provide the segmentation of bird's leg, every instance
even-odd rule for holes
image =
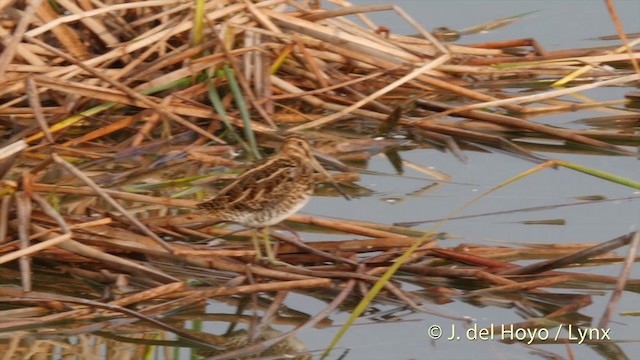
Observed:
[[[269,229],[268,227],[264,227],[263,229],[262,227],[262,233],[268,260],[271,264],[275,264],[276,260],[273,251],[272,247],[270,242]]]
[[[259,240],[257,234],[258,229],[253,229],[252,232],[252,241],[254,248],[256,256],[255,255],[256,261],[258,263],[264,259],[265,259],[260,248]]]
[[[266,258],[271,265],[284,266],[291,266],[290,264],[277,260],[274,255],[273,249],[270,242],[269,229],[268,227],[264,227],[263,229],[262,227],[263,238],[265,245],[265,249],[267,254],[267,258]]]

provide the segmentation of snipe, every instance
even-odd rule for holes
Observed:
[[[331,178],[324,168],[317,162],[312,152],[312,146],[303,138],[292,134],[285,139],[281,148],[277,154],[243,173],[234,181],[226,186],[212,198],[199,204],[197,207],[216,220],[233,222],[238,224],[256,229],[262,229],[268,261],[273,264],[281,263],[275,259],[268,237],[268,227],[275,225],[292,215],[306,205],[315,188],[314,170],[321,172],[329,179]],[[257,260],[264,260],[256,235],[255,230],[252,239],[256,252]]]

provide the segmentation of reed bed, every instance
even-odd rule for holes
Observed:
[[[339,0],[329,9],[317,2],[273,1],[187,1],[85,2],[2,2],[3,51],[0,57],[1,202],[0,209],[0,270],[0,346],[10,357],[34,353],[97,351],[59,340],[26,340],[95,333],[112,356],[138,358],[141,350],[123,355],[114,343],[188,347],[221,360],[268,352],[274,344],[292,342],[292,335],[306,328],[325,326],[331,312],[364,295],[397,258],[419,238],[423,242],[375,300],[381,304],[406,307],[422,313],[424,303],[446,303],[455,298],[476,304],[527,299],[529,310],[542,315],[517,327],[534,327],[560,323],[591,301],[588,295],[557,296],[548,289],[574,287],[610,288],[618,278],[576,273],[560,267],[624,261],[610,251],[630,244],[634,233],[584,249],[468,246],[442,248],[437,240],[448,235],[413,229],[410,224],[391,225],[294,215],[285,224],[305,234],[303,243],[293,232],[272,231],[280,259],[294,266],[270,267],[255,263],[248,232],[218,224],[191,210],[214,187],[234,178],[238,171],[276,148],[283,132],[302,132],[326,155],[322,162],[340,172],[332,174],[352,196],[366,196],[369,190],[356,184],[363,170],[340,161],[362,162],[391,148],[439,147],[465,161],[464,150],[501,151],[542,163],[535,150],[633,155],[628,145],[640,145],[640,134],[631,130],[637,123],[638,111],[618,107],[638,100],[631,92],[626,100],[572,102],[562,96],[594,88],[626,85],[640,80],[633,68],[640,55],[632,46],[546,51],[532,39],[461,46],[442,42],[395,5],[353,7]],[[250,346],[249,335],[219,336],[185,328],[186,321],[250,322],[243,316],[203,314],[208,300],[236,306],[246,297],[253,299],[254,310],[264,313],[260,325],[266,335]],[[601,126],[596,130],[578,130],[531,121],[543,114],[616,107],[615,117],[589,120]],[[312,316],[281,307],[289,291],[326,301],[326,309]],[[371,21],[366,15],[382,10],[395,14],[415,28],[416,36],[397,35]],[[295,326],[291,333],[268,332],[268,323]],[[338,240],[313,241],[316,233],[331,234]],[[557,147],[535,142],[539,138],[561,140]],[[515,266],[515,260],[536,259],[535,265]],[[320,195],[336,196],[331,187],[321,185]],[[305,348],[292,346],[292,352],[305,359]],[[412,284],[421,290],[404,291],[402,284]],[[625,287],[635,290],[638,281],[629,279]],[[526,96],[511,91],[525,84]]]

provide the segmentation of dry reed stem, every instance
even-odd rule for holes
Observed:
[[[337,29],[324,26],[308,21],[281,13],[263,9],[263,13],[270,17],[274,20],[275,24],[287,29],[297,32],[330,44],[341,44],[343,51],[356,52],[380,59],[381,61],[418,63],[420,59],[413,55],[392,46],[386,46],[380,43],[358,37]]]
[[[31,199],[29,195],[23,191],[20,191],[15,194],[15,198],[18,221],[17,228],[20,244],[20,249],[26,253],[29,246],[29,241],[28,237],[32,207],[31,203]],[[32,285],[31,268],[31,262],[28,256],[23,256],[19,258],[22,287],[23,291],[28,292],[32,290],[31,283]]]
[[[148,203],[171,207],[195,208],[196,202],[192,200],[174,199],[143,195],[108,189],[100,189],[106,194],[114,198],[127,201]],[[36,183],[33,186],[33,191],[54,194],[58,193],[60,194],[83,195],[98,196],[100,193],[89,187],[82,187],[60,186]]]
[[[499,100],[491,101],[465,106],[428,117],[427,119],[443,116],[462,111],[498,106],[527,103],[559,97],[565,95],[605,86],[610,85],[616,85],[636,81],[640,78],[640,74],[634,74],[612,79],[591,83],[570,88],[550,91],[545,93],[522,96]]]
[[[181,281],[178,282],[170,283],[136,293],[132,295],[121,298],[110,302],[110,304],[118,306],[128,306],[134,304],[143,302],[165,296],[172,293],[182,291],[186,289],[186,284]]]
[[[46,120],[42,111],[41,103],[39,97],[33,77],[30,76],[25,79],[26,83],[25,86],[30,106],[32,107],[36,121],[37,121],[48,142],[53,143],[55,142],[48,128]]]
[[[607,305],[606,309],[598,324],[599,328],[606,328],[615,309],[622,295],[622,293],[626,287],[632,267],[636,260],[636,255],[638,251],[638,247],[640,246],[640,231],[635,231],[631,240],[628,253],[616,285],[615,289],[611,295],[611,298]]]
[[[354,6],[344,7],[340,9],[330,10],[326,10],[309,14],[302,16],[303,19],[312,22],[317,22],[321,20],[349,15],[360,14],[371,12],[383,11],[392,10],[394,6],[386,5],[369,5],[367,6]]]
[[[152,278],[167,282],[174,282],[179,280],[162,272],[121,257],[109,254],[90,246],[88,246],[74,240],[67,240],[58,244],[57,247],[69,251],[73,253],[108,265],[116,269],[124,269],[135,274],[143,274]],[[50,235],[44,235],[48,240],[59,237],[60,235],[52,232]],[[37,225],[31,225],[36,231],[43,232],[45,229]]]
[[[437,114],[429,116],[415,121],[411,124],[428,129],[439,129],[444,132],[446,130],[440,125],[434,124],[433,121],[444,114],[461,113],[459,114],[468,116],[513,128],[519,128],[551,135],[556,137],[590,145],[600,148],[607,148],[622,153],[629,153],[629,151],[619,147],[611,145],[605,142],[593,139],[576,133],[575,131],[556,128],[508,116],[497,114],[490,114],[486,115],[479,112],[474,112],[474,105],[462,108],[451,108]],[[471,132],[464,132],[469,136],[476,138],[489,138],[488,135],[478,133],[474,134]],[[452,124],[457,126],[457,122]],[[455,130],[447,130],[451,132]]]
[[[479,279],[488,281],[494,284],[504,286],[520,284],[518,282],[504,277],[487,272],[485,271],[479,270],[474,274],[473,275]]]
[[[592,304],[591,297],[589,296],[581,296],[577,299],[572,301],[572,303],[565,306],[561,308],[546,315],[545,318],[552,319],[559,317],[565,316],[565,315],[577,312],[581,309],[587,306]]]
[[[106,26],[104,26],[102,22],[96,20],[89,16],[81,16],[86,12],[69,0],[58,0],[57,3],[66,9],[70,13],[79,15],[78,19],[82,23],[108,46],[112,47],[117,45],[119,41],[115,36],[111,34]],[[49,20],[46,23],[52,22],[61,18],[56,16],[56,19]]]
[[[110,77],[102,75],[100,72],[80,62],[60,51],[34,38],[29,38],[29,41],[33,42],[44,48],[45,48],[68,61],[75,64],[84,70],[108,83],[124,93],[128,96],[155,110],[159,113],[167,117],[183,126],[192,130],[219,143],[225,143],[222,140],[194,125],[168,110],[161,103],[157,104],[151,100]]]
[[[534,280],[522,282],[515,284],[511,284],[475,290],[469,292],[465,295],[470,297],[477,296],[483,294],[495,292],[508,292],[527,291],[541,287],[552,287],[557,284],[565,283],[572,278],[571,276],[562,275],[558,276],[554,276],[539,280]]]
[[[429,70],[450,59],[446,54],[437,59],[427,63],[385,87],[375,92],[363,99],[362,99],[354,104],[347,107],[340,111],[326,117],[311,122],[306,124],[297,126],[291,129],[291,131],[298,131],[310,128],[322,126],[334,121],[343,116],[350,113],[376,99],[383,95],[412,80]]]
[[[15,156],[18,153],[23,150],[27,148],[28,146],[26,142],[22,140],[20,140],[5,146],[0,149],[0,160],[4,161],[11,157]]]
[[[6,12],[13,31],[0,25],[0,36],[7,38],[0,60],[0,119],[17,127],[0,152],[4,178],[21,179],[23,188],[10,181],[2,182],[3,199],[0,208],[0,241],[12,241],[3,245],[0,263],[19,258],[24,289],[29,289],[32,274],[26,257],[72,260],[55,268],[86,279],[109,282],[125,273],[138,292],[114,301],[113,305],[140,305],[144,314],[164,315],[192,304],[201,304],[206,297],[280,290],[263,321],[268,322],[289,291],[332,286],[332,278],[345,289],[328,308],[331,312],[352,290],[357,280],[363,292],[398,254],[428,232],[381,224],[294,215],[288,220],[367,238],[300,244],[293,241],[280,246],[280,255],[297,263],[323,263],[319,266],[268,269],[230,257],[254,257],[248,247],[212,248],[177,242],[214,235],[230,235],[226,228],[195,229],[212,221],[199,213],[137,220],[132,214],[144,211],[166,214],[166,207],[193,209],[197,201],[163,197],[177,188],[141,187],[157,196],[138,195],[119,190],[156,177],[162,170],[145,171],[130,167],[157,155],[159,164],[169,164],[174,153],[187,157],[164,169],[186,172],[180,178],[202,173],[214,164],[234,167],[239,161],[207,151],[209,139],[220,144],[221,117],[210,106],[204,74],[223,95],[222,104],[233,126],[244,126],[228,89],[228,80],[215,72],[225,66],[231,67],[252,114],[248,126],[268,140],[276,129],[272,121],[295,115],[305,122],[289,128],[298,130],[331,125],[339,119],[344,128],[356,127],[348,121],[386,122],[399,107],[399,128],[410,133],[429,133],[429,138],[465,158],[456,143],[491,144],[534,159],[536,155],[492,132],[533,132],[625,153],[609,141],[637,141],[637,135],[606,130],[584,131],[551,128],[524,117],[510,117],[473,109],[517,110],[522,114],[622,105],[621,101],[569,103],[555,100],[563,94],[638,80],[625,69],[586,68],[615,62],[634,63],[639,54],[627,44],[624,55],[599,51],[596,56],[581,50],[546,52],[532,40],[479,44],[475,47],[442,44],[401,9],[394,6],[353,7],[339,0],[337,10],[309,9],[304,3],[281,0],[206,2],[203,35],[211,40],[195,45],[189,43],[195,21],[192,2],[163,1],[89,3],[60,0],[64,15],[36,3]],[[618,280],[614,277],[548,271],[570,261],[585,261],[608,250],[599,247],[524,268],[499,260],[526,255],[558,257],[570,250],[548,249],[544,251],[467,246],[465,254],[455,249],[437,249],[434,241],[425,245],[402,267],[408,282],[421,283],[417,275],[485,281],[499,286],[470,293],[475,297],[489,291],[526,290],[541,294],[536,288],[572,278],[609,284]],[[559,91],[545,91],[518,98],[494,86],[533,80],[543,85],[568,74],[593,83]],[[390,34],[367,18],[364,12],[393,10],[426,39]],[[181,279],[193,277],[216,283],[233,278],[226,287],[187,290]],[[85,309],[40,319],[44,321],[94,319],[96,315]],[[420,309],[413,296],[388,283],[387,292],[416,309]],[[33,193],[64,194],[81,198],[52,205]],[[506,275],[547,271],[533,282],[516,283]],[[71,178],[56,175],[55,166],[61,165],[80,176],[89,188]],[[508,54],[504,46],[533,47],[537,53],[524,56]],[[433,120],[440,115],[455,113],[475,121]],[[335,167],[352,173],[335,176],[353,182],[354,170],[344,166]],[[364,28],[343,17],[353,13],[367,24]],[[581,307],[573,304],[557,309],[556,314],[576,311]],[[134,202],[137,209],[125,209],[112,199]],[[45,308],[24,308],[34,317],[43,315]],[[100,196],[120,212],[112,212],[93,196]],[[16,297],[22,295],[2,286],[0,293]],[[438,99],[455,95],[454,103],[438,104]],[[61,305],[49,296],[48,311]],[[169,247],[155,231],[175,241]],[[95,327],[104,330],[116,323],[102,322]],[[511,62],[512,68],[483,66]],[[20,159],[21,169],[11,169],[13,159]],[[441,266],[446,260],[468,265]],[[167,146],[156,152],[155,140]],[[145,256],[149,263],[138,262],[138,256]],[[312,318],[310,325],[330,312]],[[212,176],[201,183],[223,179]],[[628,280],[626,287],[635,286],[636,280]],[[130,229],[134,223],[143,236]],[[32,16],[37,11],[46,22]],[[26,168],[31,174],[24,176],[19,172]],[[47,156],[55,150],[54,163]],[[31,211],[33,201],[41,210]],[[121,319],[125,325],[135,319]]]
[[[126,218],[140,229],[144,233],[150,237],[166,250],[171,253],[173,250],[171,246],[152,232],[143,224],[137,219],[129,214],[126,209],[125,209],[99,187],[89,178],[81,172],[56,154],[53,154],[52,157],[55,162],[63,167],[68,171],[85,183],[112,206],[122,213]]]
[[[384,231],[372,229],[350,224],[342,223],[338,221],[327,219],[314,218],[314,217],[298,215],[294,215],[289,218],[289,220],[301,223],[320,226],[344,232],[373,237],[396,237],[399,235]]]
[[[3,196],[0,205],[0,245],[10,241],[9,237],[7,236],[8,230],[8,226],[9,210],[12,204],[12,198],[14,197],[8,196]]]
[[[610,251],[629,244],[632,240],[634,234],[627,234],[611,240],[579,251],[562,257],[538,263],[515,268],[500,272],[501,275],[510,275],[533,274],[548,271],[560,267],[584,261],[586,259],[597,256]]]
[[[202,289],[186,291],[182,293],[176,293],[172,296],[183,298],[181,297],[194,297],[207,298],[223,296],[227,296],[260,292],[268,292],[292,290],[306,288],[320,288],[332,286],[332,281],[329,279],[305,279],[303,280],[295,280],[278,282],[274,282],[263,284],[258,284],[238,286],[232,288],[220,287],[212,289]]]
[[[63,16],[26,32],[26,35],[34,37],[43,34],[64,23],[68,23],[87,18],[95,17],[96,15],[112,13],[122,10],[160,6],[165,6],[177,3],[173,0],[151,0],[149,1],[141,1],[111,5],[103,4],[105,6],[88,11],[80,12],[70,15]]]
[[[612,0],[606,0],[605,2],[607,9],[616,28],[617,33],[625,46],[625,50],[628,56],[632,58],[631,62],[636,74],[640,75],[640,66],[637,60],[633,58],[633,55],[631,47],[628,41],[627,36],[625,32]]]
[[[405,237],[381,237],[373,239],[367,239],[345,240],[325,242],[321,241],[317,241],[312,243],[308,243],[307,245],[324,252],[342,253],[361,252],[372,252],[384,250],[392,248],[404,248],[409,246],[415,242],[417,238]],[[298,252],[294,246],[282,245],[279,253],[284,254],[296,253]]]
[[[40,0],[35,0],[30,2],[22,15],[20,20],[13,34],[8,41],[5,48],[0,55],[0,78],[4,78],[7,67],[12,61],[16,53],[20,53],[21,41],[35,13],[40,6]],[[8,34],[0,34],[4,36]],[[24,53],[20,54],[24,56]],[[38,64],[42,64],[40,61]]]
[[[65,234],[61,234],[55,237],[39,243],[34,245],[29,246],[5,255],[0,256],[0,264],[12,261],[23,256],[28,256],[51,247],[55,246],[64,241],[71,239],[72,233],[67,233]]]
[[[86,60],[89,56],[89,51],[84,45],[77,33],[65,24],[61,24],[58,26],[51,29],[51,32],[68,52],[71,57],[81,60]],[[44,2],[37,8],[36,13],[39,18],[46,22],[52,21],[58,17],[58,13],[53,9],[52,5],[47,2]]]
[[[251,256],[255,257],[255,250],[238,250],[216,249],[176,249],[174,253],[176,256],[193,257],[218,257],[222,256],[231,257],[239,257],[244,256],[251,257]]]

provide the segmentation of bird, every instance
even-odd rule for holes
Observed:
[[[267,326],[259,329],[256,334],[245,329],[237,330],[221,336],[198,332],[198,336],[202,337],[212,343],[218,345],[223,345],[225,350],[200,350],[196,353],[201,356],[211,357],[223,354],[233,350],[245,350],[249,347],[258,344],[264,350],[257,352],[250,352],[246,355],[241,355],[234,351],[237,355],[232,358],[237,359],[274,358],[282,359],[303,360],[312,360],[313,356],[308,350],[306,345],[294,335],[289,336],[266,349],[264,343],[282,335],[282,331]]]
[[[268,228],[278,224],[304,207],[309,200],[314,190],[316,182],[313,172],[318,171],[328,178],[337,189],[347,198],[349,198],[332,179],[328,172],[318,163],[313,154],[313,148],[306,139],[298,135],[288,135],[284,140],[280,150],[273,156],[247,170],[211,198],[197,204],[197,208],[206,216],[221,221],[231,222],[254,229],[252,237],[252,241],[256,252],[256,262],[267,260],[270,264],[278,265],[287,264],[276,260],[269,240]],[[262,236],[267,256],[263,257],[257,237],[257,230],[262,230]]]

